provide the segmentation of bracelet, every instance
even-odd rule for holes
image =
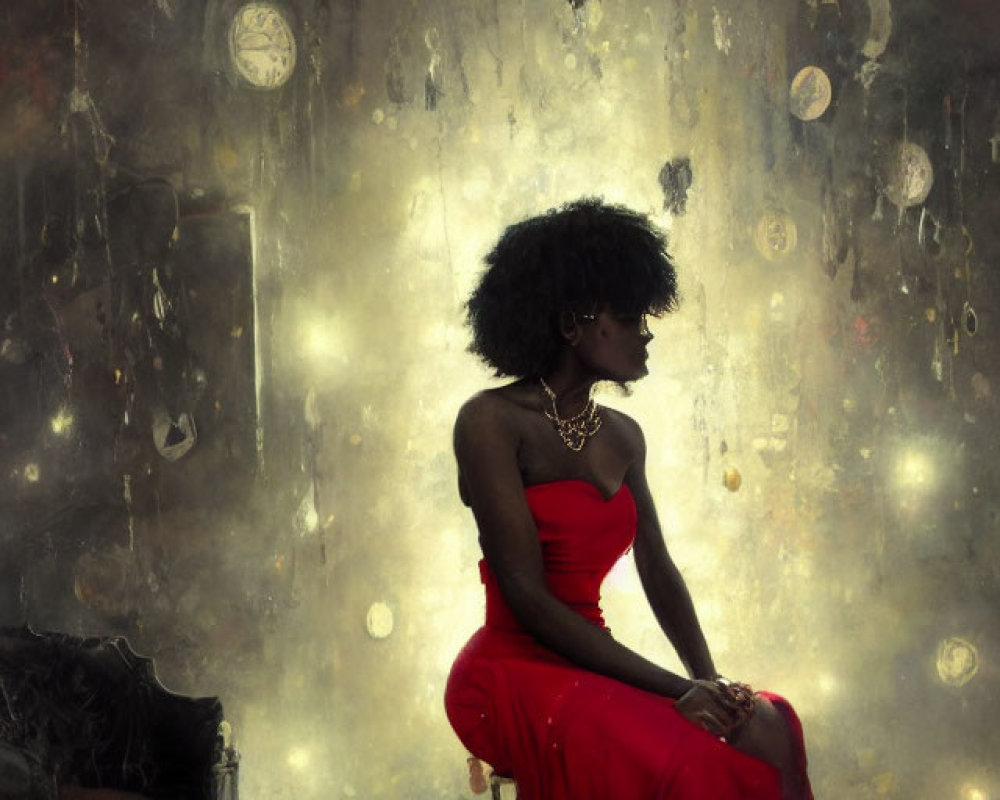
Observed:
[[[755,694],[753,690],[748,684],[732,681],[720,675],[715,679],[716,683],[737,706],[741,725],[749,719],[754,712],[756,707]]]

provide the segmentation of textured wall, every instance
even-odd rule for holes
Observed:
[[[168,688],[221,696],[243,755],[244,798],[468,797],[463,751],[442,716],[442,684],[452,657],[481,619],[475,527],[456,495],[449,429],[459,403],[493,378],[466,353],[461,306],[489,246],[507,222],[592,193],[649,212],[669,233],[681,280],[682,309],[654,324],[649,377],[628,397],[604,396],[642,422],[650,448],[648,470],[669,545],[687,577],[719,666],[728,675],[785,693],[801,710],[818,798],[996,798],[997,637],[996,314],[998,138],[995,24],[984,4],[858,2],[634,2],[314,0],[279,5],[297,42],[295,69],[279,88],[251,88],[231,63],[227,37],[236,1],[21,3],[5,9],[0,66],[3,348],[0,364],[4,620],[79,633],[123,633],[156,662]],[[615,634],[653,658],[678,666],[646,608],[629,562],[610,575],[604,600]],[[792,79],[807,65],[824,69],[831,89],[800,88]],[[163,450],[167,421],[189,452]]]

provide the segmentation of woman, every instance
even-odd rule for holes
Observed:
[[[631,382],[647,375],[648,315],[669,312],[676,303],[676,277],[663,240],[643,215],[588,199],[508,227],[486,260],[488,267],[467,304],[473,351],[512,383],[474,395],[461,409],[453,432],[461,498],[473,510],[484,555],[479,567],[486,590],[486,621],[460,653],[449,676],[444,703],[452,725],[471,753],[517,781],[519,800],[621,800],[810,799],[799,720],[786,701],[719,678],[683,580],[666,550],[644,471],[645,445],[641,428],[625,414],[595,404],[591,394],[596,381]],[[666,671],[615,641],[606,627],[598,604],[600,583],[615,561],[631,546],[649,604],[690,677]]]

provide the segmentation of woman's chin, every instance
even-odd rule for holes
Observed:
[[[647,368],[643,367],[642,369],[637,369],[632,371],[627,374],[618,375],[607,379],[608,382],[613,383],[621,387],[629,393],[631,385],[639,381],[648,376],[649,372]]]

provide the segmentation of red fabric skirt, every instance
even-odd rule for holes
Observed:
[[[521,800],[781,800],[778,770],[737,750],[686,720],[674,707],[674,701],[579,668],[537,644],[527,633],[496,627],[483,627],[473,635],[454,663],[446,688],[445,705],[449,720],[468,750],[500,773],[514,777]],[[806,765],[799,721],[791,707],[781,697],[765,694],[784,715],[799,743],[803,772]]]

